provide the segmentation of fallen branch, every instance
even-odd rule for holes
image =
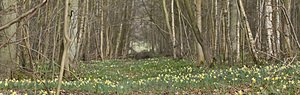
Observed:
[[[44,5],[47,1],[48,0],[43,0],[42,3],[41,3],[35,7],[31,9],[25,13],[21,14],[22,15],[13,20],[0,27],[0,31],[9,27],[13,24],[18,22],[22,19],[33,13],[39,8]]]

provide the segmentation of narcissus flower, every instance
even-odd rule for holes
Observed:
[[[256,79],[254,78],[250,79],[252,80],[252,83],[256,83]]]
[[[243,95],[243,91],[241,90],[239,90],[238,93],[235,94],[239,95]]]
[[[286,89],[286,85],[283,85],[283,89]]]

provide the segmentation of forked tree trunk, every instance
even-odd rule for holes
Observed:
[[[192,30],[195,38],[196,38],[196,41],[201,45],[205,61],[206,65],[211,65],[211,64],[213,60],[212,61],[211,48],[209,46],[208,39],[203,39],[206,37],[204,37],[205,35],[201,33],[201,29],[198,26],[198,20],[196,16],[195,18],[194,11],[193,12],[192,7],[189,0],[183,0],[184,4],[187,9],[188,15],[188,20],[190,21]],[[198,6],[199,8],[199,5]]]
[[[72,41],[71,41],[70,45],[68,63],[66,63],[67,72],[66,70],[65,75],[67,78],[70,74],[69,70],[68,72],[70,66],[74,68],[75,68],[76,63],[74,63],[78,60],[75,59],[77,54],[79,54],[78,48],[80,47],[80,44],[77,43],[82,39],[79,38],[82,38],[78,36],[79,32],[78,31],[78,16],[79,10],[78,12],[79,6],[78,8],[79,4],[78,6],[79,2],[79,0],[72,0],[70,3],[70,8],[72,11],[71,19],[70,24],[70,37]]]
[[[255,44],[255,39],[254,41],[253,37],[250,27],[246,13],[243,5],[242,0],[238,0],[238,4],[239,10],[241,13],[241,22],[244,24],[242,24],[245,29],[244,29],[246,33],[247,37],[245,38],[247,38],[249,42],[249,46],[250,48],[249,47],[251,54],[252,58],[254,62],[254,63],[258,63],[258,57],[255,47],[256,47]]]
[[[172,0],[171,5],[171,20],[172,26],[170,23],[169,13],[167,9],[166,0],[162,0],[163,7],[163,11],[164,13],[166,26],[169,32],[168,35],[169,33],[172,44],[172,48],[173,52],[172,51],[173,57],[174,58],[176,58],[176,50],[175,43],[176,45],[175,40],[175,30],[174,15],[174,8],[173,10],[174,4],[174,0]]]
[[[196,14],[197,22],[197,26],[200,31],[200,33],[204,34],[205,33],[201,32],[202,26],[202,19],[201,12],[202,14],[201,9],[202,11],[201,3],[202,5],[202,0],[196,0]],[[203,53],[203,49],[201,45],[199,45],[201,44],[197,42],[195,43],[197,47],[196,51],[197,49],[197,65],[200,65],[204,63],[205,61],[204,55]]]

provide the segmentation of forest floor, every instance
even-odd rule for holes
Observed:
[[[211,68],[195,67],[191,61],[187,60],[175,60],[164,58],[152,58],[154,59],[136,60],[120,60],[98,61],[93,61],[88,63],[84,63],[79,66],[79,70],[74,71],[79,76],[78,80],[63,81],[62,86],[62,94],[137,94],[164,94],[162,95],[169,94],[213,94],[221,95],[228,94],[249,94],[254,95],[259,94],[273,94],[300,95],[300,62],[296,62],[288,66],[280,64],[272,64],[261,66],[248,66],[218,67]],[[0,81],[0,95],[7,94],[30,94],[38,93],[39,95],[54,94],[57,84],[56,80],[33,80],[27,79],[17,80],[13,79],[11,80]]]

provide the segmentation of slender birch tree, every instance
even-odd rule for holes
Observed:
[[[237,0],[232,0],[228,1],[230,2],[230,28],[229,27],[230,31],[230,37],[232,38],[230,38],[232,42],[231,41],[232,45],[231,43],[232,51],[232,53],[235,61],[233,62],[236,62],[240,60],[239,56],[240,56],[238,51],[239,51],[238,49],[239,45],[238,41],[239,39],[238,35],[239,29],[237,26],[238,26],[238,21],[239,23],[238,16],[239,18],[238,11]]]
[[[272,24],[273,20],[272,18],[273,13],[272,0],[266,0],[265,3],[265,8],[266,6],[265,11],[265,16],[266,14],[265,19],[265,28],[267,32],[267,36],[268,48],[268,54],[272,56],[273,56],[273,42],[274,38],[273,31],[273,22]]]

